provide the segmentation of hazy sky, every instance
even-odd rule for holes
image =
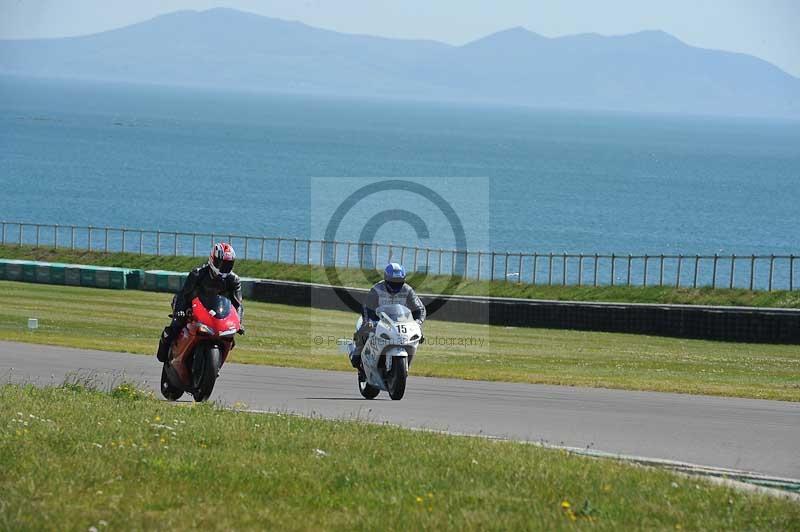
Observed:
[[[460,44],[507,27],[522,26],[547,36],[592,32],[609,35],[629,33],[646,29],[661,29],[692,45],[748,53],[769,61],[800,78],[800,0],[604,0],[234,0],[0,0],[0,38],[54,37],[87,34],[139,22],[160,14],[181,9],[203,9],[224,6],[275,17],[302,21],[310,25],[346,32],[408,38],[428,38],[455,44]]]

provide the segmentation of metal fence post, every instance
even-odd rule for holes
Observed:
[[[551,251],[549,254],[548,252],[548,286],[552,285],[552,271],[553,255]]]
[[[523,272],[523,257],[521,252],[519,255],[518,268],[517,284],[521,284],[522,280]]]
[[[754,287],[755,267],[755,255],[751,255],[750,268],[749,291],[753,291]]]
[[[481,262],[482,254],[480,250],[477,253],[477,275],[476,277],[477,281],[480,281],[481,271]]]
[[[566,286],[567,268],[567,254],[565,253],[563,254],[562,267],[562,286]]]
[[[712,279],[712,288],[716,288],[717,265],[718,263],[718,255],[719,254],[715,253],[713,258]]]
[[[735,261],[736,257],[735,254],[732,254],[731,259],[730,277],[729,280],[729,289],[733,289],[734,285],[735,267]]]
[[[594,254],[593,276],[593,286],[597,288],[598,274],[598,265],[599,257],[597,253]]]
[[[142,255],[143,253],[143,231],[140,230],[139,233],[139,255]]]
[[[508,283],[508,269],[509,253],[507,250],[505,254],[504,271],[504,281]]]
[[[6,241],[6,223],[4,220],[2,223],[2,244],[5,245]]]
[[[20,247],[22,246],[23,236],[23,225],[21,222],[19,225],[19,233],[18,246]]]
[[[442,248],[439,248],[438,253],[438,254],[437,274],[441,276],[441,270],[442,256],[443,252]]]
[[[346,247],[346,262],[345,267],[348,268],[350,267],[350,259],[351,247],[351,243],[352,242],[348,241]]]
[[[178,254],[178,243],[179,233],[175,232],[177,233],[174,233],[174,239],[173,256],[177,256]],[[245,254],[245,259],[246,257],[246,252]]]
[[[122,229],[121,240],[121,244],[122,250],[121,250],[124,254],[125,250],[126,231],[124,227]]]
[[[612,253],[611,256],[611,265],[610,272],[611,280],[610,285],[613,287],[615,283],[615,264],[616,258],[614,253]]]
[[[40,245],[40,224],[36,223],[38,224],[35,224],[35,248],[38,249]]]
[[[582,286],[582,272],[583,254],[581,253],[579,254],[578,275],[578,287]]]
[[[627,261],[627,286],[631,286],[631,266],[632,258],[631,254],[628,254]]]
[[[430,256],[430,248],[426,248],[426,257],[425,261],[426,275],[430,272],[430,262],[429,264]]]
[[[533,261],[532,270],[533,270],[532,277],[532,282],[531,284],[535,285],[536,283],[537,266],[538,258],[538,253],[534,253],[533,257]]]
[[[664,267],[664,255],[662,254],[660,255],[659,272],[659,287],[663,287]]]
[[[647,286],[648,264],[649,257],[646,253],[644,256],[644,265],[643,278],[643,282],[642,286],[645,287]]]
[[[789,282],[789,289],[791,292],[794,288],[793,282],[794,274],[794,263],[795,257],[792,253],[792,255],[790,255]]]
[[[417,246],[414,248],[413,263],[413,269],[412,271],[416,272],[417,270],[418,250]],[[375,262],[377,265],[377,260]]]
[[[54,249],[57,249],[58,247],[58,231],[59,227],[57,223],[55,226],[54,224]]]
[[[683,257],[681,253],[678,256],[678,260],[676,276],[676,282],[675,287],[678,288],[680,287],[681,271],[682,261]]]
[[[307,246],[307,260],[306,262],[309,266],[311,263],[311,258],[310,260],[311,250],[311,241],[310,239],[306,241]],[[362,250],[362,255],[363,253],[363,248]]]
[[[92,251],[92,225],[88,226],[88,238],[87,236],[88,251]]]
[[[248,251],[249,237],[245,235],[244,238],[244,258],[247,259],[248,257]]]
[[[108,228],[107,225],[104,229],[104,253],[108,253]]]
[[[279,236],[277,240],[276,259],[276,263],[280,263],[281,250],[281,246],[282,240]]]
[[[192,257],[194,257],[197,255],[196,250],[196,240],[197,234],[198,233],[194,232],[192,234]]]
[[[698,274],[699,266],[699,262],[700,258],[698,254],[695,257],[694,271],[693,280],[693,288],[697,287]]]
[[[159,256],[160,254],[160,239],[161,233],[160,235],[160,230],[157,230],[156,249],[156,255]]]
[[[495,259],[496,253],[492,250],[491,257],[491,276],[490,280],[494,282],[495,274]]]
[[[773,271],[774,261],[775,257],[774,255],[770,255],[769,275],[768,280],[768,291],[772,291]]]

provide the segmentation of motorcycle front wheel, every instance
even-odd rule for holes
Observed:
[[[221,356],[219,346],[213,344],[199,347],[195,353],[192,368],[192,381],[194,389],[192,394],[196,402],[206,401],[210,396],[212,392],[219,372]]]
[[[403,398],[406,386],[408,370],[408,357],[395,357],[392,363],[392,368],[387,376],[387,386],[389,394],[392,400],[399,400]]]

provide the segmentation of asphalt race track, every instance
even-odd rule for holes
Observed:
[[[356,389],[356,374],[250,365],[231,364],[224,366],[211,399],[230,405],[240,400],[253,409],[311,414],[334,418],[352,418],[461,433],[480,434],[652,458],[674,460],[715,467],[730,468],[783,477],[800,478],[800,403],[646,392],[452,380],[414,377],[412,368],[404,400],[392,402],[384,392],[372,401],[363,400]],[[0,381],[61,384],[69,372],[89,373],[106,382],[127,378],[158,390],[160,368],[154,357],[16,343],[0,342]]]

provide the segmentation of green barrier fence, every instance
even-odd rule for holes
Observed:
[[[151,291],[175,293],[181,289],[186,278],[186,272],[180,272],[160,270],[145,270],[95,266],[6,259],[0,259],[0,280],[22,281],[36,283],[118,289],[135,289]],[[251,278],[242,278],[242,292],[245,299],[253,298],[254,288],[259,279]]]
[[[139,270],[120,268],[28,261],[4,259],[0,259],[0,279],[35,283],[80,286],[115,289],[138,288],[142,285],[143,272]]]

